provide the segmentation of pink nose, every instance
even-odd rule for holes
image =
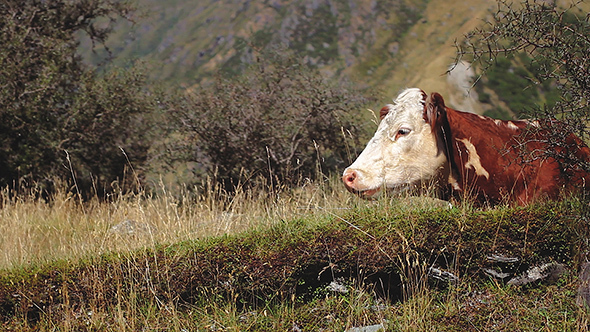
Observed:
[[[347,169],[344,173],[342,179],[345,185],[349,190],[354,189],[355,183],[356,178],[358,177],[357,172],[353,170]]]

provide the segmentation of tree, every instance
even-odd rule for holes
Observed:
[[[530,109],[527,116],[546,120],[541,122],[541,127],[534,130],[547,130],[552,133],[548,138],[548,144],[557,147],[567,147],[568,133],[575,133],[588,143],[589,136],[587,128],[590,118],[590,45],[590,32],[589,15],[580,9],[576,3],[565,9],[557,7],[556,2],[537,0],[526,0],[518,5],[500,0],[492,21],[482,28],[472,31],[458,47],[458,61],[465,57],[478,64],[483,71],[483,76],[496,61],[499,56],[523,54],[530,59],[530,66],[532,74],[529,78],[531,86],[541,85],[554,87],[560,93],[554,106]],[[564,151],[564,149],[547,149],[546,156],[556,157],[572,164],[577,163],[590,170],[590,165],[581,161],[575,156],[553,155],[554,151]]]
[[[146,78],[136,71],[120,72],[104,77],[96,75],[93,68],[85,67],[76,51],[78,44],[75,33],[84,32],[95,42],[104,43],[110,31],[110,24],[100,26],[95,23],[98,18],[113,20],[127,16],[133,7],[127,3],[113,0],[51,0],[3,0],[0,4],[0,185],[16,186],[49,183],[55,177],[76,182],[77,189],[87,192],[108,186],[110,182],[124,177],[126,165],[133,162],[140,170],[149,146],[145,120],[150,111],[155,109],[157,97],[146,86]]]

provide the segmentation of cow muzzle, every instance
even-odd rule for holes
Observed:
[[[361,188],[363,187],[359,183],[360,173],[353,169],[346,169],[342,177],[343,182],[348,191],[361,197],[365,199],[370,199],[375,198],[375,195],[380,192],[381,188],[380,187],[371,189]]]

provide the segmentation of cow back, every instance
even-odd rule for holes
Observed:
[[[560,141],[550,140],[551,130],[546,126],[527,121],[503,121],[471,113],[458,111],[445,106],[442,97],[432,96],[428,100],[425,109],[425,120],[430,121],[450,164],[449,186],[452,192],[460,196],[474,198],[478,201],[493,204],[510,201],[523,205],[541,197],[557,199],[564,188],[574,186],[584,188],[590,177],[581,163],[590,160],[590,150],[579,138],[572,134],[566,134]]]

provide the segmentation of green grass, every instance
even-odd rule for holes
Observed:
[[[57,251],[38,252],[18,263],[5,261],[0,277],[0,313],[3,329],[23,331],[136,331],[140,330],[205,331],[273,331],[299,328],[305,331],[342,331],[351,327],[383,324],[388,331],[528,331],[549,330],[570,331],[587,330],[588,312],[576,305],[577,269],[586,249],[588,205],[574,198],[559,202],[540,203],[527,207],[474,208],[466,204],[450,208],[426,197],[392,197],[373,202],[361,201],[339,191],[328,191],[336,185],[326,184],[284,191],[279,196],[245,193],[224,204],[203,198],[196,201],[209,207],[224,205],[245,218],[244,214],[268,215],[259,222],[222,224],[215,232],[167,237],[152,235],[152,241],[144,242],[138,234],[138,243],[92,252],[77,249],[64,256]],[[128,197],[108,203],[79,204],[66,195],[50,204],[27,199],[6,201],[2,209],[6,216],[17,215],[28,229],[48,233],[44,243],[51,249],[68,226],[92,248],[93,220],[108,211],[126,210],[129,215],[143,213],[145,223],[167,216],[171,233],[180,233],[173,226],[203,213],[182,214],[190,204],[179,202],[166,195],[157,197]],[[482,267],[513,269],[518,273],[532,265],[548,261],[563,262],[569,271],[556,282],[537,284],[521,288],[509,286],[482,273]],[[430,266],[452,272],[460,278],[457,284],[437,283],[425,276]],[[485,257],[494,253],[521,259],[522,265],[516,267],[494,266]],[[38,241],[41,235],[9,239],[14,232],[2,234],[2,241],[27,247],[26,241]],[[333,280],[346,287],[346,293],[334,292],[329,285]],[[65,225],[58,222],[65,214],[69,220]],[[42,217],[53,216],[52,226]],[[63,215],[52,209],[61,210],[70,204]],[[76,242],[74,235],[68,235],[71,242]],[[50,229],[63,229],[54,234]]]

